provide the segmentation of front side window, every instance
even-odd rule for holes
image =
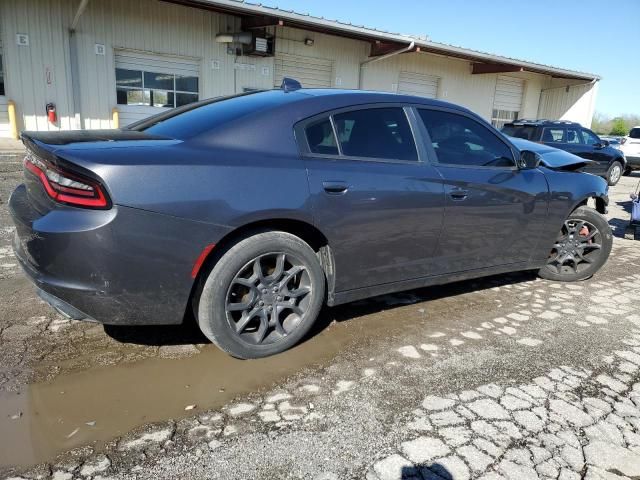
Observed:
[[[633,128],[630,130],[629,137],[635,139],[640,139],[640,128]]]
[[[308,145],[311,153],[330,155],[338,155],[339,153],[333,129],[330,120],[327,118],[314,123],[306,127],[305,131]]]
[[[543,129],[542,142],[547,143],[563,143],[565,140],[565,130],[562,128],[547,127]]]
[[[420,109],[419,114],[428,132],[439,163],[450,165],[481,166],[486,167],[512,167],[516,165],[510,147],[505,143],[487,127],[465,116],[448,112],[433,110]]]
[[[343,155],[357,157],[412,161],[418,161],[417,152],[410,126],[403,109],[399,107],[391,108],[376,108],[351,111],[334,115],[333,118]]]
[[[185,76],[174,74],[116,68],[117,103],[121,105],[134,105],[170,108],[177,107],[198,101],[198,86],[199,80],[197,76]]]
[[[587,130],[583,129],[582,131],[582,135],[584,142],[588,145],[593,146],[601,143],[601,140],[593,133]]]
[[[567,138],[566,143],[573,144],[581,144],[580,135],[577,129],[567,129]]]

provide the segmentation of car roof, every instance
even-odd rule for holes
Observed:
[[[581,127],[581,123],[569,121],[561,120],[535,119],[519,119],[512,122],[510,122],[505,125],[514,126],[572,126],[576,126]]]
[[[337,103],[341,103],[346,106],[351,104],[354,105],[370,103],[400,103],[421,104],[427,106],[433,106],[449,108],[468,112],[469,110],[459,105],[435,99],[399,93],[376,91],[348,89],[322,88],[302,88],[291,92],[282,92],[284,96],[294,94],[317,98],[332,99]],[[258,95],[268,92],[278,91],[278,89],[257,92],[254,94]],[[286,102],[285,97],[282,102]]]

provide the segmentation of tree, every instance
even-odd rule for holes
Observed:
[[[626,136],[629,131],[629,127],[623,118],[618,117],[613,119],[612,126],[611,125],[610,135],[621,136]]]

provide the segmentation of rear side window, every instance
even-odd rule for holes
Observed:
[[[635,139],[640,139],[640,128],[634,128],[630,130],[629,137]]]
[[[333,118],[343,155],[358,157],[414,161],[418,159],[417,152],[412,133],[403,108],[375,108],[351,111],[334,115]]]
[[[565,142],[565,130],[561,128],[545,127],[543,130],[542,140],[541,141],[545,143],[560,143]]]
[[[537,128],[536,126],[528,125],[506,125],[501,131],[506,135],[511,137],[520,138],[528,140],[533,141],[537,140],[536,136]]]
[[[419,114],[423,121],[428,132],[439,163],[443,164],[454,165],[500,167],[513,167],[515,164],[511,148],[487,127],[465,116],[448,112],[420,109]]]
[[[339,153],[333,129],[330,120],[327,118],[307,126],[305,131],[307,140],[309,146],[310,152],[318,154],[333,155],[338,155]]]

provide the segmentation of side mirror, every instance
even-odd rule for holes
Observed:
[[[602,142],[603,147],[607,147],[610,146],[610,141],[608,140],[601,140],[601,144]]]
[[[540,158],[538,154],[532,151],[524,150],[520,154],[519,167],[521,169],[533,169],[537,168],[540,164]]]

